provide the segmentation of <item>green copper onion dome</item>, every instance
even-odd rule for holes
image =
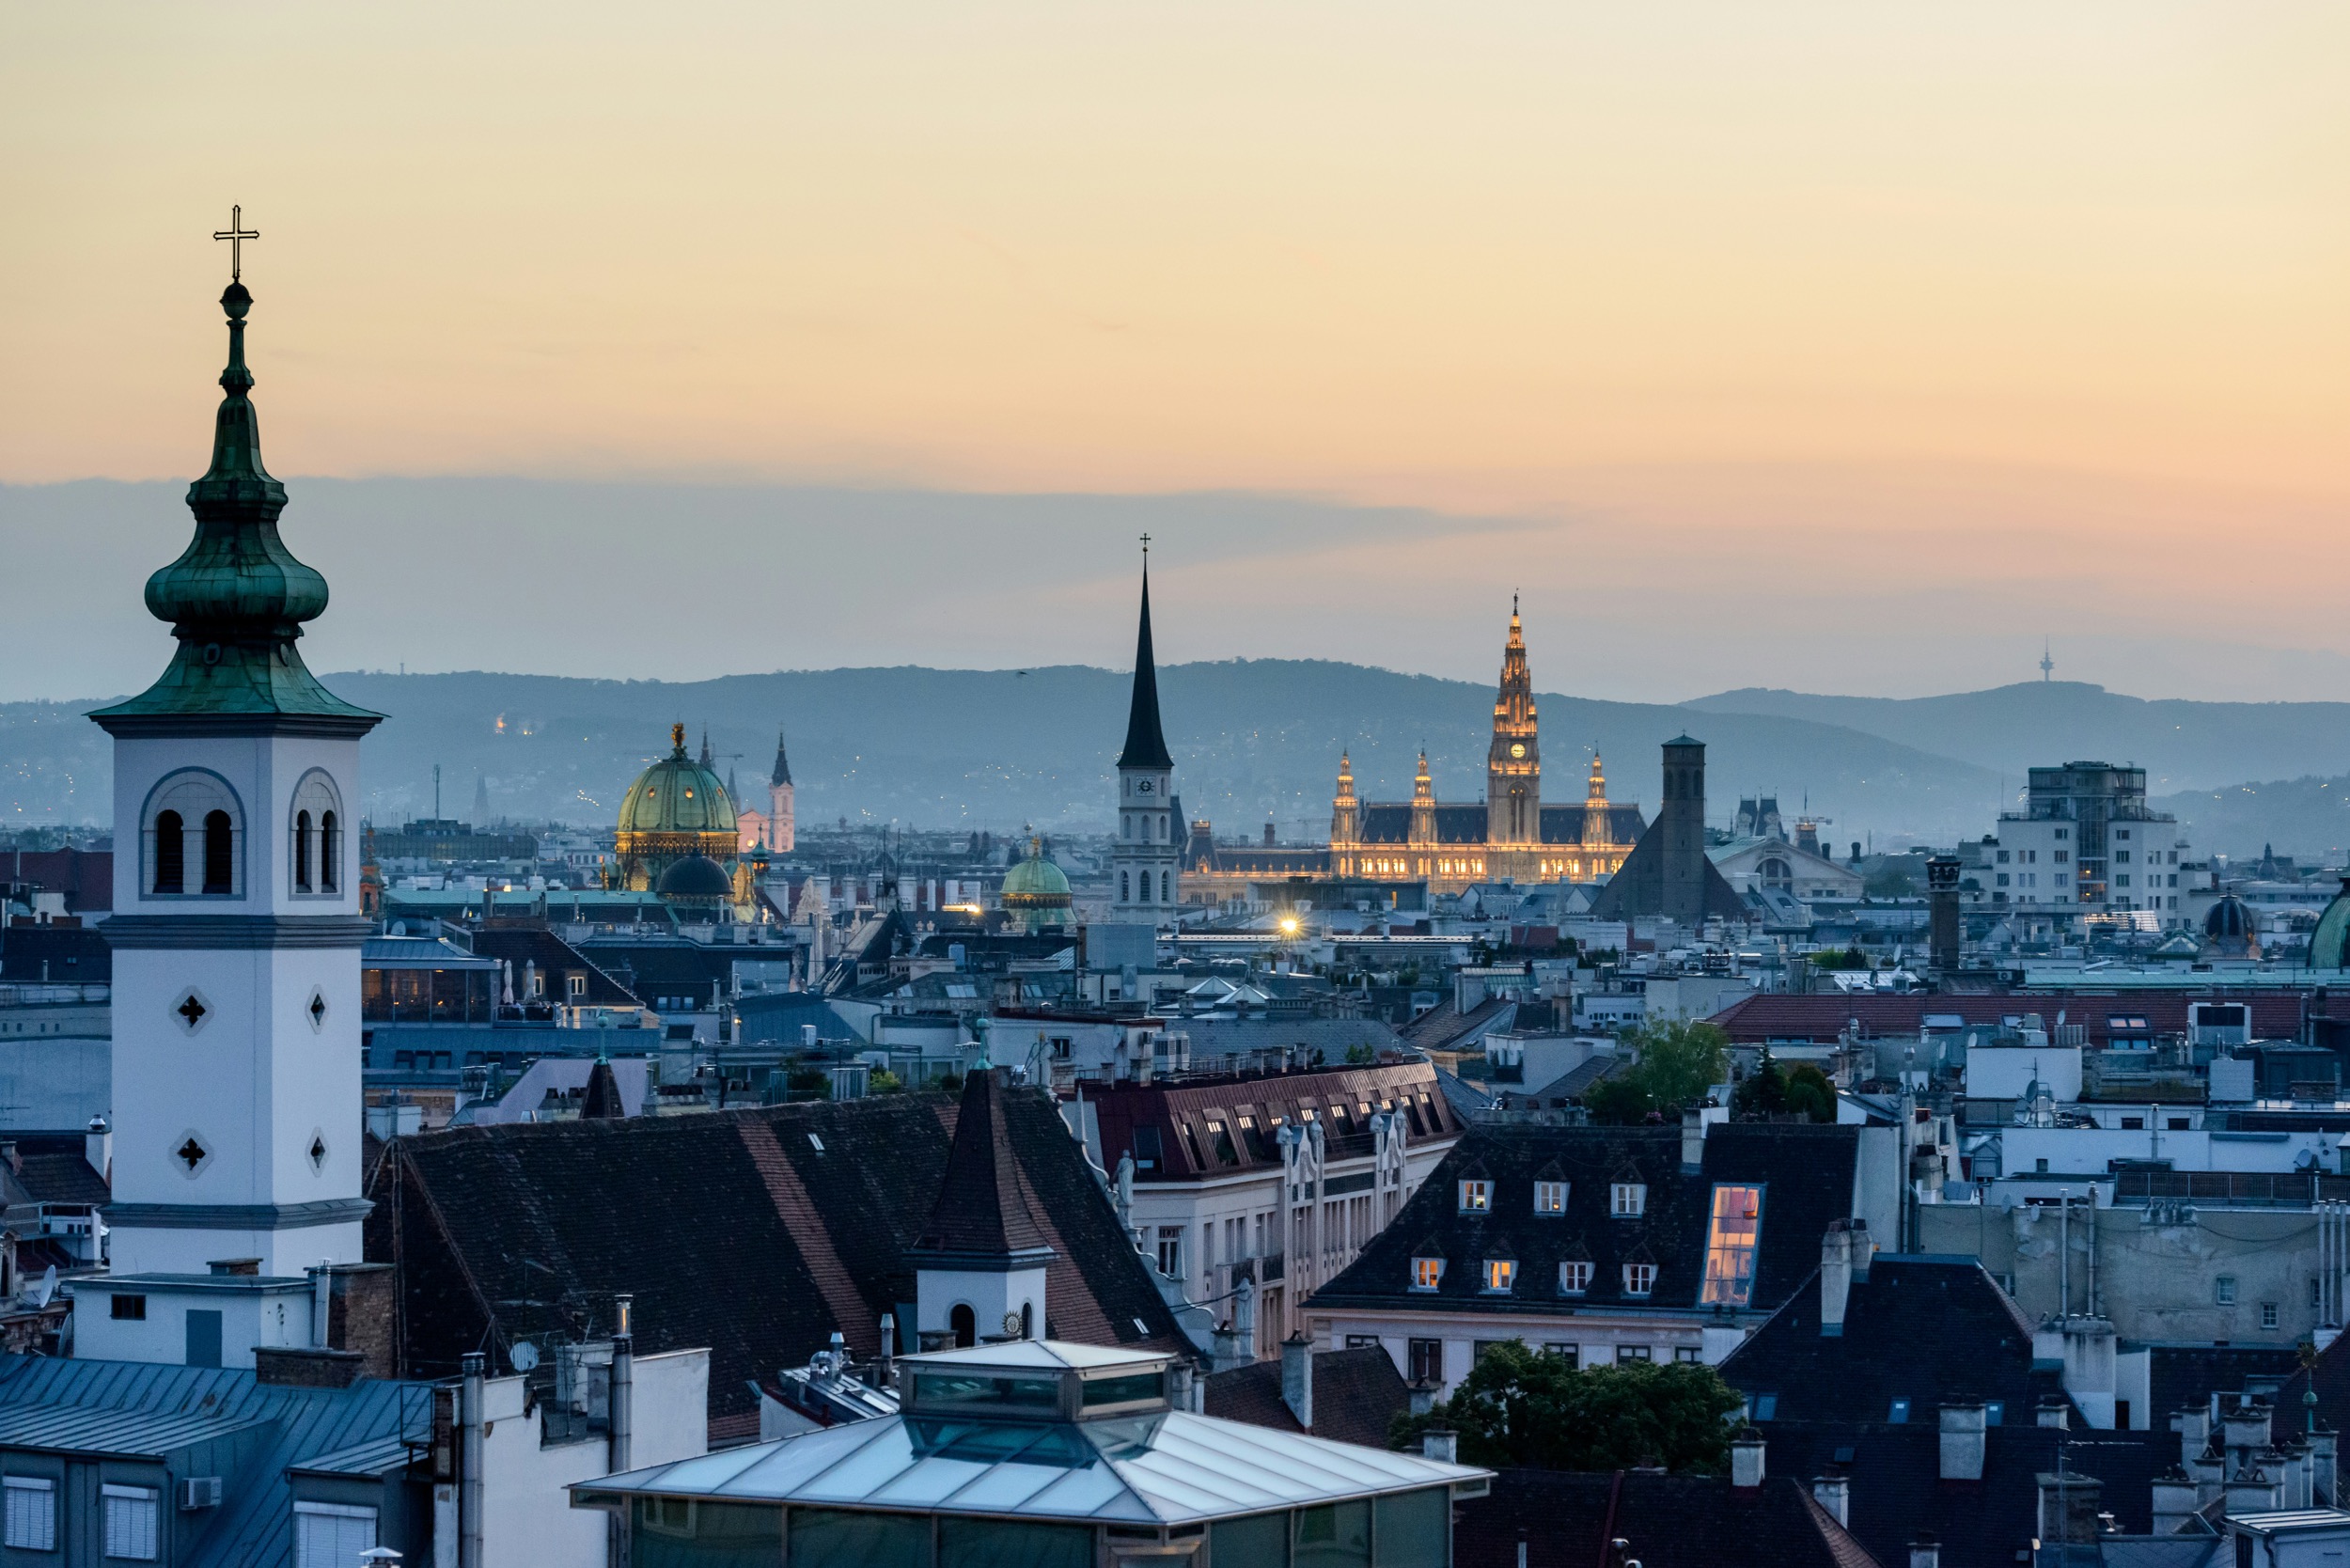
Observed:
[[[1071,885],[1060,868],[1043,855],[1040,838],[1031,837],[1029,856],[1008,870],[1000,890],[1000,904],[1026,930],[1033,933],[1051,926],[1065,926],[1074,923]]]
[[[212,464],[186,494],[197,529],[180,557],[155,572],[146,584],[145,600],[151,614],[171,624],[179,646],[164,675],[141,697],[90,715],[102,724],[206,714],[240,717],[273,713],[367,727],[381,717],[334,697],[307,670],[294,646],[303,623],[321,616],[329,600],[322,574],[295,558],[279,537],[277,522],[288,499],[284,486],[263,468],[243,337],[253,296],[234,280],[221,297],[229,333],[228,362],[218,382],[226,394],[216,413]]]
[[[673,726],[672,754],[647,768],[629,788],[620,808],[617,828],[620,834],[724,834],[729,856],[737,823],[734,805],[713,768],[689,757],[684,744],[682,725]]]

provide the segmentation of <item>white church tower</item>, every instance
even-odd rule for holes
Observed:
[[[1111,853],[1112,921],[1156,925],[1174,923],[1180,897],[1181,859],[1185,829],[1172,793],[1172,762],[1164,736],[1157,696],[1149,595],[1146,545],[1136,658],[1133,681],[1128,731],[1117,765],[1119,779],[1119,833]]]
[[[113,950],[113,1169],[109,1275],[77,1283],[75,1351],[85,1356],[251,1367],[257,1346],[311,1347],[318,1270],[362,1261],[360,977],[359,851],[352,819],[360,740],[381,718],[328,693],[305,666],[296,641],[329,601],[324,578],[291,556],[277,533],[287,492],[262,466],[243,341],[251,294],[234,280],[222,297],[230,337],[211,465],[187,494],[196,530],[185,552],[147,582],[147,607],[172,627],[177,651],[162,678],[142,696],[89,715],[114,738],[115,913],[103,927]]]

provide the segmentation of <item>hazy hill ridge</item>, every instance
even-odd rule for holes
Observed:
[[[1021,672],[884,667],[739,675],[695,682],[619,682],[478,672],[430,675],[344,672],[325,678],[341,696],[393,715],[365,745],[366,810],[387,822],[429,811],[433,763],[444,767],[443,811],[470,817],[478,776],[487,780],[493,815],[607,823],[629,779],[664,747],[673,719],[703,735],[754,801],[773,757],[777,723],[787,727],[802,817],[1015,829],[1022,822],[1073,828],[1104,825],[1129,680],[1124,672],[1067,665]],[[1685,729],[1710,745],[1710,817],[1725,824],[1740,794],[1775,793],[1789,813],[1810,803],[1834,843],[1903,832],[1943,842],[1986,831],[2029,764],[2090,756],[2148,766],[2151,792],[2192,823],[2199,846],[2317,854],[2350,837],[2350,704],[2148,701],[2060,682],[1904,701],[1749,689],[1668,706],[1541,695],[1546,798],[1579,800],[1591,747],[1605,756],[1612,798],[1654,808],[1658,744]],[[1480,799],[1492,698],[1489,686],[1322,661],[1239,660],[1171,666],[1162,671],[1163,700],[1186,808],[1227,834],[1255,836],[1271,816],[1285,839],[1325,832],[1338,753],[1349,747],[1366,797],[1402,798],[1423,743],[1444,800]],[[0,704],[0,806],[11,822],[103,821],[111,811],[105,737],[81,716],[89,702]]]

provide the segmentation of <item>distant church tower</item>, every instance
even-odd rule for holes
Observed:
[[[360,955],[360,867],[351,828],[361,739],[382,717],[334,697],[305,666],[296,640],[329,603],[325,580],[292,556],[277,533],[287,492],[262,466],[243,346],[250,293],[235,280],[221,297],[230,336],[211,467],[187,492],[196,532],[183,555],[148,579],[145,604],[178,640],[171,665],[144,695],[89,715],[114,738],[115,914],[103,926],[114,955],[111,1273],[79,1284],[76,1345],[82,1355],[251,1368],[256,1346],[311,1344],[308,1269],[362,1260]]]
[[[778,853],[791,853],[795,844],[794,788],[788,763],[783,731],[779,726],[777,748],[769,784],[770,812],[768,826],[768,848]]]
[[[1172,761],[1164,738],[1156,687],[1148,586],[1147,543],[1137,644],[1127,734],[1118,761],[1120,826],[1111,859],[1113,917],[1121,921],[1159,923],[1170,919],[1180,898],[1180,856],[1183,846],[1171,790]]]
[[[1514,597],[1495,708],[1488,764],[1487,844],[1492,847],[1525,845],[1540,842],[1540,764],[1536,713],[1517,604]]]

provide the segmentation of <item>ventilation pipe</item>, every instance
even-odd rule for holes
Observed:
[[[483,1549],[484,1475],[484,1380],[486,1362],[483,1353],[474,1352],[462,1356],[459,1409],[460,1439],[458,1568],[485,1568]]]

